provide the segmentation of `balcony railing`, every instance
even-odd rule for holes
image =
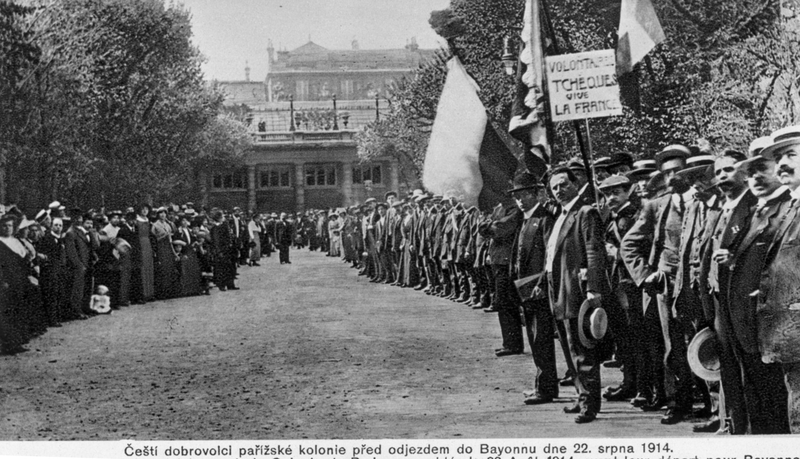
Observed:
[[[335,95],[330,101],[308,102],[308,101],[296,103],[291,99],[287,102],[271,103],[270,106],[258,107],[248,112],[244,120],[249,126],[250,133],[259,139],[268,140],[274,138],[270,133],[278,133],[285,136],[287,132],[304,131],[302,132],[356,131],[361,129],[387,112],[388,108],[388,102],[377,98],[373,101],[339,101],[339,107]]]
[[[331,130],[280,132],[251,132],[252,139],[255,144],[276,143],[297,143],[320,142],[344,142],[353,141],[356,130],[350,129],[346,130]]]

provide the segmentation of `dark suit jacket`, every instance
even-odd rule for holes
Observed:
[[[488,255],[492,265],[508,265],[511,260],[512,251],[517,229],[522,216],[520,209],[515,206],[497,206],[494,210],[490,221],[483,222],[479,230],[483,236],[491,240],[488,251]]]
[[[586,293],[591,291],[603,295],[604,301],[608,300],[609,288],[606,267],[606,253],[603,226],[597,209],[589,206],[580,207],[576,204],[568,213],[556,241],[551,282],[553,289],[549,294],[555,320],[561,320],[577,318],[580,307],[586,297]],[[585,270],[585,279],[581,274],[581,270]]]
[[[671,194],[666,194],[645,203],[637,221],[623,238],[620,248],[622,258],[633,280],[637,286],[641,287],[646,278],[657,270],[657,266],[664,242],[664,224],[667,211],[670,207]],[[646,309],[648,305],[645,301],[644,308]]]
[[[519,228],[517,232],[512,253],[511,267],[513,279],[519,279],[533,275],[541,274],[545,271],[546,255],[546,245],[555,220],[547,211],[543,205],[539,205],[528,220],[521,219]],[[542,289],[546,289],[546,285],[541,284]]]
[[[758,299],[749,295],[759,289],[762,271],[768,267],[766,263],[769,246],[781,221],[781,217],[789,210],[790,193],[787,189],[760,212],[753,211],[747,232],[733,252],[732,262],[728,266],[730,273],[727,288],[727,301],[721,302],[720,307],[727,307],[727,314],[719,310],[721,329],[717,332],[727,332],[737,339],[743,349],[749,353],[759,353],[759,348],[756,313]]]
[[[90,244],[88,240],[88,235],[84,234],[83,231],[73,226],[66,233],[64,239],[66,253],[68,265],[71,269],[77,269],[88,270],[90,267]]]

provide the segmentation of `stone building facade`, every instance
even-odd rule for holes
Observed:
[[[227,94],[226,105],[244,107],[253,143],[242,168],[216,171],[202,177],[200,186],[204,203],[209,206],[238,207],[260,212],[300,211],[307,209],[337,208],[363,202],[367,197],[381,198],[389,190],[405,191],[416,186],[415,178],[402,177],[397,162],[392,158],[377,158],[365,164],[357,155],[355,133],[387,111],[386,95],[393,82],[407,75],[433,52],[419,49],[413,40],[406,48],[391,50],[361,50],[355,41],[351,50],[329,50],[311,42],[291,51],[276,51],[270,42],[268,49],[269,69],[264,82],[249,81],[249,67],[244,81],[217,82]]]

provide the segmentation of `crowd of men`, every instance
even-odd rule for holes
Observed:
[[[56,200],[30,220],[16,205],[0,206],[0,353],[11,354],[20,352],[31,338],[45,332],[48,327],[60,327],[62,322],[87,318],[136,304],[187,296],[208,294],[212,285],[220,291],[236,290],[237,269],[242,266],[259,266],[259,261],[278,249],[281,264],[289,263],[289,250],[296,234],[294,218],[285,214],[252,214],[246,217],[238,207],[229,213],[217,208],[197,211],[192,203],[166,206],[154,209],[147,205],[132,207],[124,211],[82,211],[76,208],[68,211]]]
[[[68,220],[57,201],[29,221],[13,206],[0,217],[0,341],[5,352],[18,351],[28,338],[65,320],[82,319],[95,313],[89,296],[100,283],[110,290],[112,308],[186,295],[207,294],[211,282],[222,291],[234,289],[237,267],[256,264],[277,246],[282,264],[289,263],[289,246],[306,247],[343,259],[371,281],[414,289],[497,314],[502,337],[497,357],[522,354],[527,335],[535,369],[534,388],[525,398],[526,405],[551,404],[566,386],[574,387],[578,402],[564,409],[580,424],[595,421],[603,401],[627,401],[644,411],[663,412],[662,424],[700,418],[693,431],[739,434],[797,433],[800,429],[800,224],[800,125],[754,140],[746,153],[730,149],[717,152],[698,146],[669,145],[649,160],[634,161],[630,154],[620,153],[596,160],[590,170],[577,159],[554,168],[540,178],[521,167],[508,191],[509,201],[485,212],[464,204],[454,191],[436,197],[417,189],[402,198],[390,190],[382,202],[370,197],[363,205],[278,215],[253,214],[246,220],[238,207],[228,214],[219,209],[196,212],[191,203],[152,210],[147,205],[121,212],[71,212]],[[620,386],[601,388],[601,367],[623,372]],[[569,371],[559,379],[555,352],[563,352]]]
[[[708,147],[671,145],[656,154],[654,160],[635,161],[626,152],[595,160],[593,187],[583,162],[574,160],[552,169],[542,178],[521,169],[508,193],[513,201],[486,212],[464,205],[454,193],[434,197],[417,189],[401,200],[395,192],[386,193],[385,202],[368,199],[363,205],[316,214],[316,236],[329,256],[340,256],[372,281],[412,288],[498,314],[503,342],[495,352],[498,357],[523,353],[523,336],[527,334],[535,368],[534,388],[524,400],[529,405],[552,403],[564,386],[573,386],[579,397],[575,405],[564,409],[580,424],[595,420],[603,401],[627,401],[644,411],[663,412],[661,423],[672,424],[695,418],[694,431],[739,434],[797,433],[800,426],[800,320],[800,238],[800,127],[790,127],[754,141],[747,153],[730,149],[712,153]],[[601,388],[601,367],[621,369],[621,385]],[[556,368],[556,348],[566,356],[568,373],[559,379]],[[694,345],[704,346],[701,357],[690,351]]]

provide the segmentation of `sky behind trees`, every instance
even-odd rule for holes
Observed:
[[[331,49],[350,49],[352,40],[358,40],[361,49],[401,48],[415,35],[421,48],[439,48],[441,41],[428,24],[431,11],[448,8],[450,0],[179,0],[191,12],[194,41],[208,61],[202,66],[207,79],[230,80],[245,80],[245,61],[249,63],[251,80],[263,80],[267,71],[267,43],[270,38],[276,48],[291,50],[304,44],[310,39],[321,46]]]

